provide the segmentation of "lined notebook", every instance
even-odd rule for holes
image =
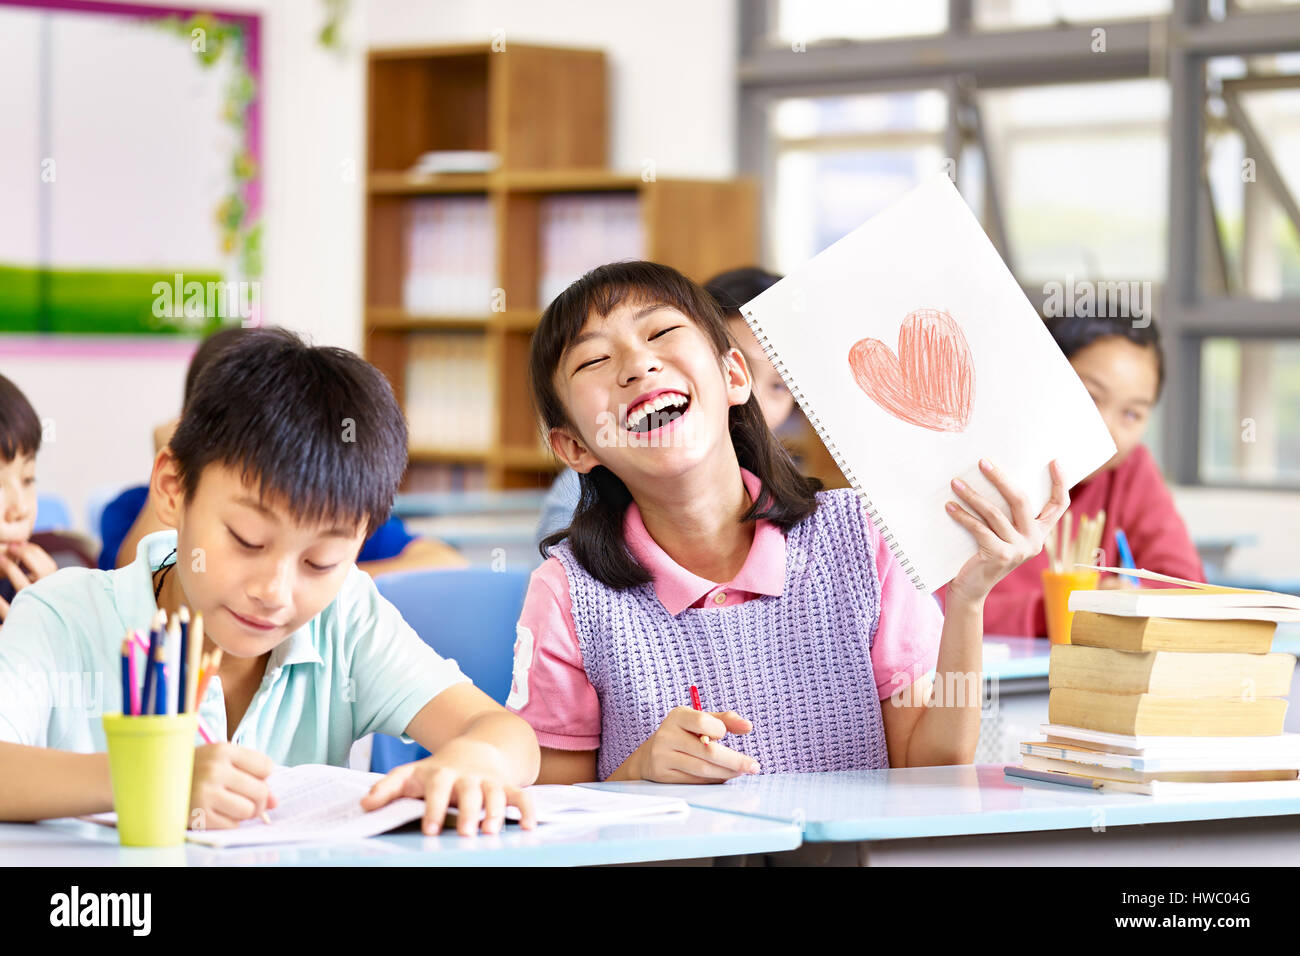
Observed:
[[[343,842],[375,836],[420,819],[424,813],[424,800],[400,797],[380,809],[364,812],[359,801],[383,775],[327,765],[308,765],[277,768],[267,780],[278,805],[267,813],[271,824],[251,819],[232,829],[187,832],[188,842],[223,847],[300,842]],[[669,819],[689,813],[689,806],[681,799],[599,791],[573,786],[542,785],[529,788],[540,824],[593,826],[650,819]],[[92,821],[115,826],[115,814],[105,813],[84,818]],[[520,815],[516,808],[507,807],[507,820],[517,821]]]
[[[1049,461],[1059,460],[1068,488],[1109,460],[1116,449],[1091,398],[949,178],[940,172],[750,302],[741,310],[763,348],[853,487],[865,500],[873,522],[916,587],[931,592],[949,581],[977,550],[972,536],[945,512],[946,501],[957,500],[948,483],[957,476],[1006,511],[1002,498],[977,468],[980,457],[987,457],[1028,495],[1035,515],[1050,497]]]

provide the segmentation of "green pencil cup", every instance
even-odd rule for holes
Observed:
[[[113,796],[120,842],[124,846],[169,846],[183,843],[187,829],[194,756],[197,713],[192,712],[175,715],[126,716],[119,714],[104,714],[102,719],[109,753]]]

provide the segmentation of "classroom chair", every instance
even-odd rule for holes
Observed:
[[[32,533],[71,529],[72,525],[69,508],[64,500],[55,494],[38,494],[36,518]]]
[[[399,572],[379,576],[375,582],[380,594],[392,603],[422,639],[444,657],[454,658],[463,672],[481,689],[499,703],[504,703],[512,685],[515,629],[522,608],[529,577],[528,571],[513,569],[497,571],[481,566]],[[415,743],[408,744],[388,735],[374,734],[370,770],[385,773],[398,765],[429,756],[429,752]]]

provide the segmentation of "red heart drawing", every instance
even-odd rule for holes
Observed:
[[[855,343],[849,351],[848,360],[857,384],[880,407],[901,420],[930,430],[956,432],[963,431],[969,422],[974,396],[974,367],[971,353],[961,328],[947,312],[934,309],[920,309],[910,313],[900,326],[897,357],[880,339],[865,338]]]

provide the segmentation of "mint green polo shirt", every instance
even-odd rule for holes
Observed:
[[[322,612],[272,650],[262,681],[238,727],[228,735],[220,677],[213,677],[199,706],[200,717],[216,738],[261,751],[281,766],[320,762],[345,767],[352,742],[373,731],[400,736],[421,708],[449,686],[468,680],[452,659],[444,659],[424,643],[393,606],[379,594],[370,576],[353,566],[334,600]],[[101,715],[122,710],[121,645],[128,628],[146,628],[156,613],[152,576],[176,547],[176,532],[168,529],[142,538],[132,565],[110,571],[66,567],[19,592],[0,631],[0,741],[78,752],[105,751]]]

